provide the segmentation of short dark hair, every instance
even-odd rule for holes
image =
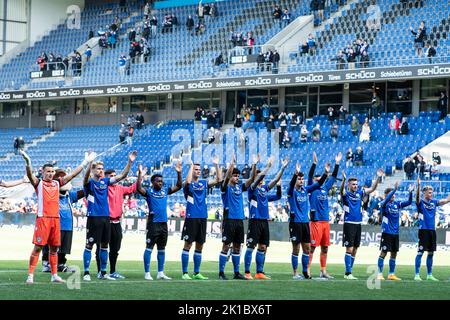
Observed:
[[[389,194],[393,189],[394,188],[386,188],[384,192],[385,195]]]
[[[198,163],[195,163],[192,165],[197,166],[202,166]]]
[[[304,177],[304,173],[303,172],[299,172],[297,176],[300,177]]]
[[[357,180],[359,179],[355,178],[351,177],[353,178],[349,178],[348,183],[355,181],[359,181]]]
[[[108,169],[104,171],[105,176],[106,175],[109,175],[116,172],[115,171],[114,169]]]
[[[257,169],[256,172],[257,175],[261,173],[261,170],[259,169]]]
[[[54,167],[53,164],[49,163],[45,164],[44,165],[42,168],[43,172],[47,167],[49,167],[53,168]]]
[[[316,174],[315,176],[314,174],[314,178],[319,178],[322,176],[320,174]]]
[[[235,174],[240,174],[241,172],[238,168],[234,168],[232,172],[233,176]]]
[[[155,183],[154,182],[156,178],[160,178],[164,177],[160,174],[156,174],[152,175],[151,179],[151,183]]]

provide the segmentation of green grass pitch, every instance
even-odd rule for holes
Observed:
[[[93,280],[89,283],[83,282],[79,276],[71,279],[79,279],[80,289],[68,289],[67,285],[50,283],[50,274],[41,272],[40,263],[35,273],[35,284],[26,286],[27,261],[0,261],[0,300],[21,299],[56,300],[60,299],[77,300],[113,299],[186,300],[200,300],[205,299],[220,300],[225,299],[237,300],[241,299],[256,300],[294,300],[361,299],[365,300],[376,299],[450,299],[450,267],[435,267],[432,274],[442,281],[436,282],[423,281],[413,282],[414,266],[398,266],[396,274],[403,280],[399,282],[382,281],[379,289],[368,289],[367,281],[371,274],[367,273],[368,265],[355,265],[353,273],[359,280],[343,280],[343,265],[329,265],[328,270],[336,279],[327,281],[311,280],[291,280],[291,264],[267,263],[265,272],[273,278],[269,281],[226,281],[218,280],[218,262],[203,262],[201,269],[203,275],[208,276],[210,280],[200,281],[189,281],[181,280],[181,269],[180,262],[166,262],[166,274],[174,279],[166,281],[156,279],[156,261],[152,261],[152,275],[156,280],[151,281],[144,280],[142,262],[118,261],[118,271],[125,275],[126,279],[113,281],[99,280],[91,272]],[[232,263],[228,262],[226,272],[232,278]],[[313,265],[312,270],[313,276],[318,276],[318,265]],[[425,279],[426,267],[422,266],[421,275]],[[82,266],[81,260],[70,265]],[[63,273],[62,278],[67,279],[71,274]],[[192,260],[188,271],[192,271]],[[95,268],[94,260],[90,270]],[[386,276],[388,266],[384,268]],[[70,282],[76,286],[76,281]]]

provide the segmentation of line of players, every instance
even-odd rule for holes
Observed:
[[[270,241],[268,202],[281,200],[281,178],[288,164],[288,159],[283,160],[280,169],[273,180],[266,184],[265,177],[274,163],[271,157],[263,170],[258,170],[259,155],[253,157],[251,177],[244,183],[240,182],[240,172],[235,166],[234,156],[223,180],[217,157],[213,161],[218,174],[215,180],[201,180],[201,165],[192,163],[184,184],[181,176],[182,166],[179,162],[175,167],[178,177],[176,185],[166,188],[161,174],[151,175],[151,187],[145,189],[142,185],[142,179],[146,172],[140,165],[135,189],[146,198],[149,210],[147,223],[146,246],[144,257],[145,280],[153,280],[150,273],[151,256],[155,243],[158,250],[158,279],[171,279],[164,274],[165,248],[167,241],[167,196],[182,189],[187,202],[186,215],[181,238],[185,241],[181,256],[183,279],[207,280],[200,272],[203,245],[206,239],[207,207],[206,203],[207,189],[220,184],[224,211],[222,229],[223,246],[219,258],[219,278],[226,281],[225,268],[230,247],[235,280],[252,280],[251,267],[253,252],[256,247],[256,270],[255,279],[268,280],[269,276],[264,273],[264,263]],[[114,246],[114,260],[109,257],[115,268],[121,237],[120,217],[110,213],[111,200],[108,196],[110,187],[126,177],[137,156],[137,152],[130,152],[125,170],[118,175],[111,171],[105,176],[103,162],[92,163],[96,154],[91,154],[70,174],[66,174],[55,179],[55,169],[50,165],[43,165],[43,180],[38,180],[32,173],[31,160],[25,153],[21,152],[26,162],[26,171],[29,180],[35,188],[38,198],[38,211],[33,242],[35,246],[30,257],[29,272],[27,283],[33,283],[33,275],[42,247],[48,243],[50,249],[49,258],[53,282],[65,282],[57,274],[58,248],[64,235],[61,231],[59,205],[60,191],[65,191],[64,186],[85,168],[87,168],[83,181],[84,187],[83,191],[88,203],[86,245],[83,256],[85,281],[91,281],[89,270],[93,245],[97,244],[100,272],[99,278],[116,280],[106,273],[108,257],[108,245]],[[325,165],[325,172],[320,176],[314,174],[318,160],[313,153],[313,163],[308,175],[308,183],[304,187],[304,174],[298,164],[290,182],[287,195],[290,209],[289,229],[292,246],[292,257],[293,279],[311,279],[310,266],[316,246],[320,246],[320,278],[328,279],[333,277],[326,272],[327,253],[330,242],[330,232],[327,193],[336,181],[342,154],[336,155],[334,170],[329,177],[330,165]],[[357,178],[350,178],[345,189],[346,176],[344,172],[340,189],[341,199],[344,209],[343,244],[346,248],[345,261],[345,279],[355,280],[352,270],[361,237],[362,212],[361,208],[363,197],[376,190],[379,178],[384,174],[381,170],[377,170],[377,175],[371,188],[359,188]],[[385,192],[385,199],[380,206],[382,213],[382,237],[380,246],[381,252],[378,260],[379,270],[378,279],[384,279],[382,275],[385,255],[390,251],[389,272],[388,280],[400,280],[395,274],[395,260],[399,247],[399,210],[411,204],[413,187],[410,187],[410,200],[405,202],[395,201],[396,184],[394,189],[388,188]],[[428,251],[427,263],[428,273],[427,279],[436,281],[432,274],[433,253],[436,249],[435,215],[437,206],[450,202],[450,196],[439,201],[434,199],[432,188],[427,186],[423,190],[424,199],[420,199],[420,183],[419,179],[416,194],[416,202],[419,213],[419,248],[416,260],[416,280],[420,280],[419,271],[423,252]],[[244,260],[245,274],[240,273],[241,246],[244,242],[244,211],[243,194],[248,191],[249,219]],[[188,275],[189,251],[195,241],[193,276]],[[300,246],[302,250],[302,275],[298,271]],[[269,193],[276,186],[276,194]],[[116,194],[123,199],[123,192]],[[72,200],[80,199],[79,193]]]

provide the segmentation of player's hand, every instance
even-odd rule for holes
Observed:
[[[129,155],[129,160],[130,162],[134,162],[136,160],[138,152],[136,151],[132,151],[134,152],[130,152]]]
[[[325,172],[328,174],[329,173],[331,168],[331,164],[329,163],[328,162],[325,166]]]
[[[281,187],[282,183],[282,179],[280,179],[277,183],[276,185]]]
[[[91,162],[95,160],[94,159],[98,156],[97,155],[95,152],[91,151],[86,155],[85,159],[87,162]]]
[[[414,190],[414,184],[410,184],[409,188],[408,189],[409,192],[413,192]]]
[[[235,166],[236,162],[236,157],[234,153],[233,152],[232,159],[230,165]]]
[[[395,190],[398,190],[398,182],[399,181],[395,182],[394,187]]]
[[[339,164],[341,160],[343,155],[342,154],[340,151],[337,156],[336,155],[335,160],[336,164]]]
[[[270,168],[273,164],[273,162],[274,160],[272,155],[270,158],[269,156],[267,163],[267,167]]]
[[[284,170],[287,166],[289,162],[289,158],[284,158],[286,159],[282,160],[282,167]]]
[[[300,163],[297,163],[296,166],[296,171],[295,172],[297,176],[299,174],[301,170],[301,166]]]
[[[418,177],[417,180],[418,185],[420,186],[420,181],[421,183],[420,178],[421,177]]]
[[[178,161],[175,165],[174,167],[176,172],[179,173],[183,172],[182,171],[183,166],[182,168],[182,162],[180,161]]]
[[[317,156],[315,152],[313,152],[313,163],[317,165],[318,161],[318,160]]]
[[[213,164],[217,166],[219,165],[219,157],[216,155],[213,159]]]
[[[26,175],[22,178],[22,182],[25,183],[29,183],[30,181],[27,175]]]
[[[347,177],[344,170],[342,170],[342,176],[345,181],[347,178]]]
[[[378,177],[382,177],[384,174],[383,170],[382,169],[378,169],[376,173],[376,174]]]

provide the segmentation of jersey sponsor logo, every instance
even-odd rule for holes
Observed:
[[[195,184],[192,185],[193,190],[197,191],[201,191],[205,189],[205,185],[204,187],[203,183],[199,182],[201,183]]]
[[[258,188],[257,191],[259,196],[264,197],[268,196],[267,195],[267,193],[266,189],[262,188]]]
[[[296,198],[297,202],[306,202],[308,200],[307,196],[303,195],[298,195]]]

